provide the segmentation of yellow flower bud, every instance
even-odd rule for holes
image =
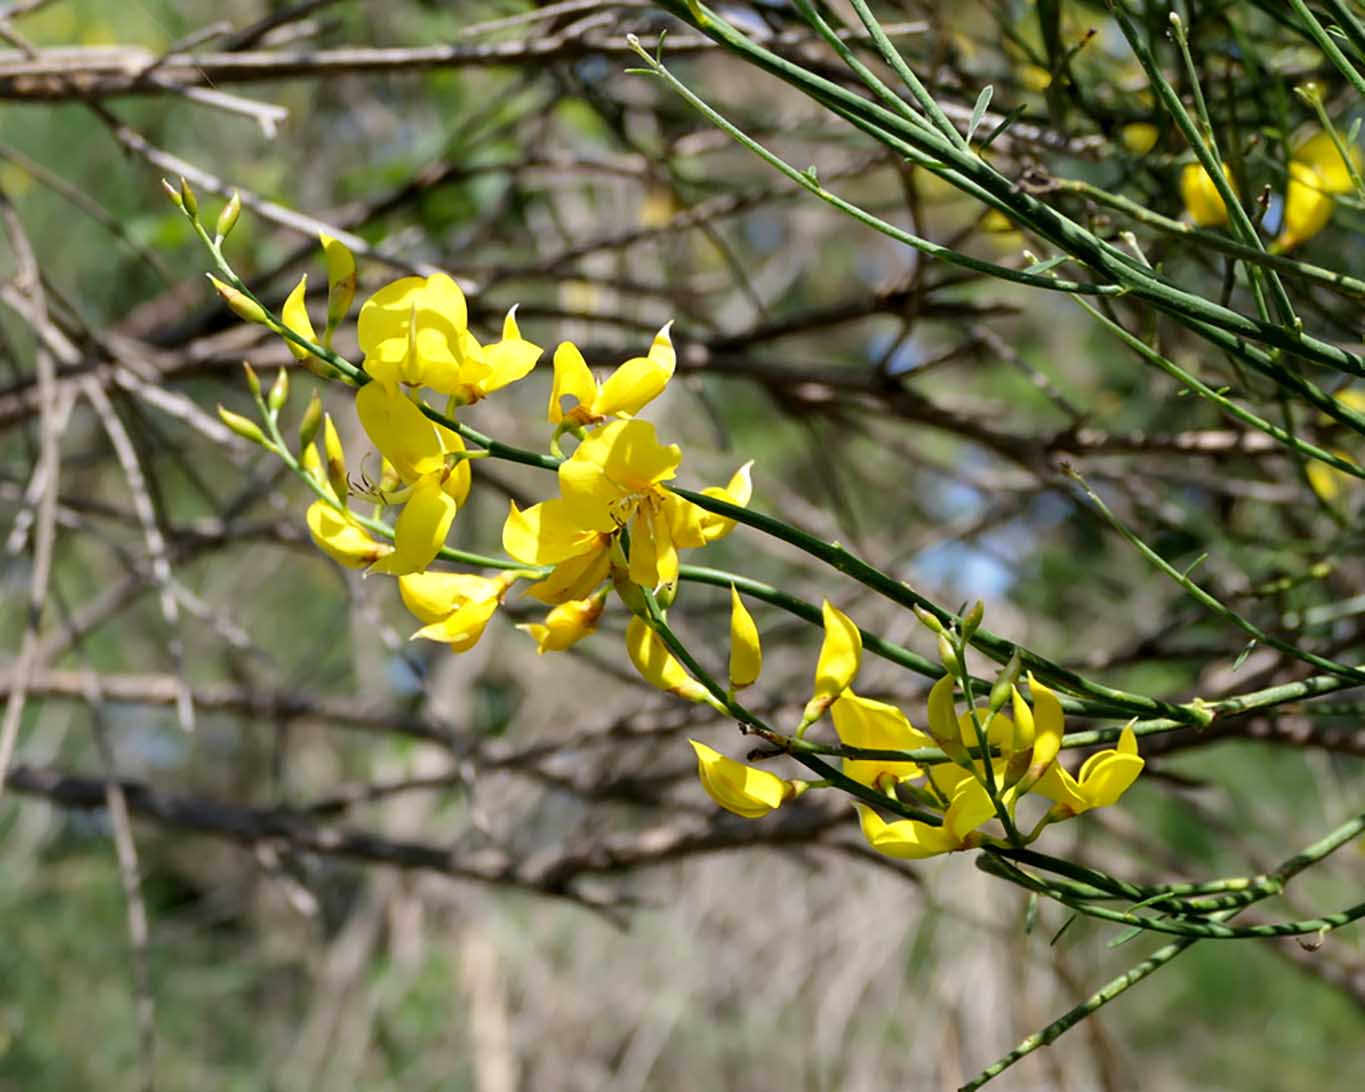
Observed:
[[[220,212],[216,224],[215,231],[218,241],[222,240],[231,232],[239,217],[242,206],[240,195],[235,190]]]
[[[324,447],[327,465],[327,479],[338,500],[344,502],[349,492],[345,452],[330,414],[325,414],[323,422]]]
[[[210,274],[206,275],[221,298],[234,313],[247,322],[269,326],[273,325],[268,314],[260,304],[246,294],[222,281]]]
[[[735,586],[731,584],[732,602],[730,634],[731,640],[729,667],[729,680],[732,690],[738,690],[753,684],[758,679],[762,665],[762,655],[759,635],[754,620],[743,603]]]
[[[254,422],[219,405],[217,411],[220,418],[229,429],[242,438],[265,447],[269,447],[269,442],[259,426]]]

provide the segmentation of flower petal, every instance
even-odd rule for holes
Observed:
[[[699,778],[707,793],[716,804],[744,818],[759,818],[781,805],[789,794],[788,785],[775,774],[736,761],[695,740],[688,740],[697,756]]]
[[[392,551],[392,546],[374,540],[363,528],[323,501],[319,500],[309,506],[306,515],[307,526],[314,543],[334,560],[345,567],[360,569],[370,566]]]
[[[371,382],[358,390],[355,399],[356,411],[370,440],[405,482],[411,482],[442,469],[446,463],[442,440],[435,427],[397,387],[386,387],[382,382]]]
[[[862,641],[858,626],[825,599],[822,604],[823,625],[825,634],[816,668],[812,698],[807,704],[802,718],[808,722],[818,718],[841,693],[850,685],[860,666]]]
[[[455,501],[443,491],[439,474],[430,474],[418,480],[395,523],[394,532],[395,551],[372,566],[371,571],[399,575],[423,570],[433,561],[444,544],[458,507]]]
[[[424,623],[433,623],[451,615],[468,602],[498,598],[506,588],[506,581],[470,573],[434,572],[427,571],[401,575],[398,580],[401,598],[408,609]]]
[[[626,647],[632,662],[645,681],[660,689],[691,701],[704,701],[708,693],[703,685],[690,677],[682,666],[666,648],[656,632],[642,618],[634,617],[628,626],[626,636]]]
[[[307,276],[304,275],[285,300],[281,310],[281,319],[285,327],[302,337],[314,343],[318,340],[307,311],[306,300]],[[306,359],[311,355],[308,350],[287,339],[286,344],[293,357],[300,360]]]
[[[669,333],[670,322],[656,334],[647,356],[630,359],[618,367],[602,385],[591,405],[592,413],[598,417],[618,415],[633,417],[646,404],[662,393],[675,371],[676,357]]]
[[[762,665],[762,654],[759,634],[754,620],[742,601],[736,587],[731,584],[730,655],[729,660],[729,684],[735,691],[753,684],[759,677]]]
[[[570,342],[564,341],[557,347],[553,359],[553,383],[548,409],[549,423],[558,425],[566,415],[566,410],[562,403],[564,396],[574,398],[574,404],[568,407],[569,412],[582,406],[587,416],[597,395],[597,385],[580,351]]]
[[[903,712],[890,704],[859,696],[849,688],[829,707],[837,735],[845,745],[858,748],[903,750],[932,745],[930,737],[914,729]],[[844,758],[842,771],[849,777],[869,787],[881,788],[883,779],[888,778],[895,782],[908,781],[920,775],[922,769],[913,762],[875,759],[864,760]]]
[[[499,601],[496,597],[492,599],[471,601],[444,619],[424,627],[413,635],[413,639],[421,638],[449,644],[453,652],[460,653],[472,648],[479,640],[492,616],[498,608]]]

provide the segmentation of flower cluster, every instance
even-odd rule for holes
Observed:
[[[682,573],[680,551],[704,547],[731,532],[735,522],[674,491],[683,453],[638,414],[666,389],[677,365],[669,324],[658,331],[645,354],[627,360],[599,382],[576,346],[565,341],[554,351],[546,456],[523,451],[518,457],[556,472],[557,494],[524,508],[512,502],[501,532],[507,563],[449,550],[446,537],[472,489],[471,461],[492,453],[493,443],[457,420],[457,413],[529,375],[543,351],[521,334],[513,308],[496,342],[482,343],[469,328],[465,296],[449,276],[404,277],[378,290],[360,309],[356,333],[364,357],[358,367],[331,352],[330,342],[356,294],[356,263],[343,245],[323,237],[329,284],[326,319],[320,339],[308,311],[306,278],[289,294],[278,319],[241,288],[214,281],[233,310],[276,331],[310,369],[353,385],[356,416],[379,456],[378,473],[352,479],[336,426],[315,394],[300,428],[297,458],[281,437],[277,418],[289,394],[285,372],[265,397],[253,372],[247,377],[267,428],[222,410],[228,426],[284,458],[317,495],[305,518],[317,547],[344,566],[395,577],[402,601],[421,624],[413,637],[442,642],[458,653],[474,647],[516,583],[526,580],[525,594],[550,608],[542,620],[521,625],[541,653],[566,650],[595,631],[613,591],[631,612],[624,649],[642,678],[663,691],[708,705],[828,776],[819,780],[786,779],[692,740],[702,786],[721,808],[757,819],[814,788],[839,787],[855,798],[862,833],[874,850],[898,858],[918,858],[985,845],[1024,846],[1052,823],[1116,802],[1143,769],[1132,726],[1072,774],[1057,760],[1063,745],[1063,704],[1047,686],[1029,674],[1027,701],[1020,692],[1018,660],[1006,667],[983,704],[972,697],[973,681],[962,666],[980,610],[953,632],[932,614],[919,617],[938,637],[945,672],[929,692],[926,729],[916,729],[901,708],[855,692],[864,636],[854,621],[826,600],[821,609],[823,636],[810,695],[791,736],[772,729],[736,703],[736,693],[758,681],[764,663],[758,627],[735,584],[731,584],[728,680],[724,685],[678,643],[666,620]],[[702,492],[736,516],[751,502],[751,464],[746,463],[724,484]],[[1028,835],[1017,827],[1018,804],[1030,792],[1049,802]],[[827,715],[838,743],[820,744],[804,738]],[[493,575],[437,567],[444,560],[461,560],[495,570]],[[841,770],[825,763],[824,754],[840,755]]]
[[[827,601],[823,606],[824,637],[815,673],[812,697],[805,707],[797,738],[828,710],[843,750],[842,778],[861,789],[857,806],[863,835],[876,851],[897,858],[922,858],[988,844],[1023,844],[1036,838],[1047,825],[1117,802],[1143,769],[1131,724],[1123,729],[1114,748],[1093,753],[1073,775],[1057,760],[1063,743],[1063,709],[1055,693],[1029,674],[1030,702],[1009,677],[1016,669],[1012,664],[992,690],[991,701],[958,712],[954,693],[962,680],[950,668],[928,693],[927,732],[915,728],[897,706],[856,694],[851,686],[861,663],[862,645],[859,627]],[[758,818],[822,782],[783,780],[772,773],[737,762],[694,740],[701,781],[714,802],[745,818]],[[1031,833],[1023,837],[1015,826],[1018,802],[1030,791],[1050,802]],[[740,620],[737,594],[731,639],[743,660],[756,657],[757,639]],[[674,662],[666,667],[670,691],[702,700],[685,688],[686,673]],[[945,654],[945,665],[960,663],[960,650]],[[997,834],[983,828],[995,821],[1000,825]],[[651,680],[662,686],[663,668]],[[903,817],[909,810],[920,818]]]
[[[657,333],[645,355],[626,360],[600,383],[576,346],[566,341],[555,350],[549,407],[551,463],[558,462],[559,495],[523,510],[512,504],[501,538],[512,563],[496,577],[433,570],[472,485],[470,462],[486,453],[467,446],[455,414],[529,375],[542,355],[541,347],[523,337],[513,308],[504,319],[500,340],[483,344],[469,328],[466,298],[452,277],[404,277],[377,290],[360,308],[356,333],[363,356],[354,400],[358,419],[380,458],[378,478],[353,485],[346,473],[346,458],[330,416],[324,418],[323,456],[310,436],[298,461],[320,497],[306,513],[309,531],[318,546],[342,565],[397,577],[403,601],[424,625],[414,636],[445,642],[458,652],[473,646],[515,582],[529,580],[528,594],[553,608],[542,621],[521,626],[542,652],[565,650],[596,629],[612,586],[638,612],[641,591],[672,597],[679,576],[679,550],[705,546],[730,532],[734,522],[702,510],[669,490],[683,458],[677,445],[661,443],[652,424],[636,416],[666,389],[677,364],[668,324]],[[355,262],[342,244],[323,236],[330,291],[326,324],[320,340],[307,310],[307,278],[302,279],[282,307],[278,329],[295,355],[321,371],[332,334],[355,294]],[[704,493],[743,507],[751,497],[750,464],[743,466],[724,487],[712,487]],[[378,508],[369,520],[349,507],[351,496]],[[577,442],[566,458],[560,444],[566,436]],[[374,522],[385,510],[395,512],[391,524]],[[628,647],[638,647],[637,626]]]

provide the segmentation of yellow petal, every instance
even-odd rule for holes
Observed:
[[[1145,764],[1144,760],[1133,754],[1109,751],[1093,757],[1099,759],[1091,765],[1081,783],[1080,792],[1090,807],[1105,807],[1114,804],[1135,781]]]
[[[487,394],[504,387],[526,376],[535,366],[542,353],[541,347],[521,337],[515,318],[515,306],[505,318],[502,340],[482,348],[482,359],[488,370],[486,375],[477,382],[478,389],[481,394]]]
[[[834,700],[850,685],[860,666],[862,647],[861,635],[856,624],[825,599],[822,604],[823,625],[825,634],[816,668],[812,698],[806,705],[802,719],[808,722],[819,718]]]
[[[592,412],[597,418],[615,415],[632,416],[662,392],[674,373],[676,365],[676,355],[669,335],[670,323],[664,326],[655,337],[647,356],[630,359],[618,367],[602,385],[592,403]]]
[[[473,647],[478,641],[499,604],[498,598],[471,601],[441,621],[425,626],[413,635],[414,639],[421,638],[449,644],[454,652],[461,653]]]
[[[467,308],[463,294],[456,283],[446,274],[436,274],[428,278],[406,277],[385,286],[362,305],[358,320],[357,336],[366,358],[364,367],[373,374],[378,375],[371,367],[372,362],[399,368],[403,383],[437,385],[430,380],[438,376],[447,381],[458,376],[458,367],[463,355],[462,340],[467,331]]]
[[[556,566],[549,576],[527,589],[527,594],[547,604],[556,604],[589,597],[607,578],[611,568],[610,539],[606,536],[598,536],[597,542],[590,550],[579,556],[567,559]]]
[[[512,501],[502,535],[503,548],[511,557],[529,565],[555,565],[563,561],[602,548],[602,534],[590,528],[583,528],[576,519],[573,509],[559,497],[522,510]]]
[[[961,848],[967,835],[995,815],[995,808],[984,786],[974,778],[967,778],[962,781],[952,798],[944,817],[944,832],[954,848]]]
[[[754,620],[742,601],[736,588],[732,583],[730,637],[729,684],[735,691],[753,684],[759,677],[762,665],[762,655],[759,634]]]
[[[709,487],[703,490],[703,494],[739,507],[747,507],[752,497],[751,460],[739,468],[732,477],[726,487]],[[698,535],[702,541],[698,545],[708,544],[728,535],[735,525],[733,519],[696,509],[700,513],[698,519]]]
[[[1349,170],[1330,134],[1324,130],[1320,130],[1296,149],[1292,158],[1307,165],[1318,175],[1321,187],[1327,194],[1347,194],[1353,192],[1354,187]],[[1342,141],[1358,174],[1365,168],[1365,160],[1358,146],[1348,144],[1343,136]]]
[[[402,575],[398,579],[401,598],[408,609],[423,623],[434,623],[454,613],[469,602],[498,598],[507,586],[505,581],[475,574],[446,572],[416,572]]]
[[[311,342],[316,342],[317,338],[307,312],[305,299],[308,276],[304,275],[285,300],[281,310],[281,319],[286,328]],[[287,347],[295,358],[301,360],[306,359],[311,355],[307,349],[285,338]]]
[[[1327,192],[1317,172],[1311,166],[1291,160],[1285,198],[1282,231],[1275,244],[1280,251],[1286,251],[1320,233],[1330,221],[1334,208],[1334,202]]]
[[[426,568],[435,558],[444,544],[458,506],[444,491],[437,473],[422,478],[415,484],[395,523],[394,530],[394,552],[372,566],[372,571],[398,575],[417,572]]]
[[[1180,179],[1181,196],[1190,219],[1198,227],[1215,227],[1226,223],[1228,218],[1227,208],[1212,179],[1199,163],[1190,163],[1183,168]],[[1229,168],[1225,163],[1222,168],[1230,183],[1232,178]]]
[[[674,478],[682,456],[679,446],[659,444],[653,424],[637,420],[613,422],[588,436],[559,470],[561,490],[567,500],[574,492],[601,498],[650,492],[655,485]],[[603,489],[602,480],[610,484],[610,489]]]
[[[566,650],[595,631],[606,602],[605,593],[586,599],[568,601],[557,606],[549,612],[543,623],[532,623],[516,627],[531,635],[536,641],[538,654]]]
[[[306,513],[306,520],[313,543],[344,567],[359,569],[370,566],[392,551],[392,546],[375,541],[363,528],[349,520],[333,507],[320,500],[311,504]]]
[[[397,387],[387,387],[376,380],[358,389],[355,400],[357,413],[370,440],[406,483],[444,469],[445,455],[442,440],[435,427],[416,406]]]
[[[563,420],[566,410],[561,400],[569,396],[575,401],[566,409],[570,411],[580,406],[585,410],[581,416],[590,416],[591,406],[597,395],[597,385],[580,351],[571,343],[566,341],[557,346],[553,359],[554,374],[548,412],[548,421],[557,425]]]
[[[357,271],[355,257],[346,246],[323,231],[319,236],[324,252],[324,258],[329,287],[327,320],[329,327],[335,327],[346,315],[354,298],[357,285]]]
[[[945,674],[931,688],[927,703],[929,733],[940,744],[959,739],[959,722],[954,703],[955,680],[952,675]]]
[[[868,749],[906,750],[932,745],[932,740],[925,734],[915,730],[901,710],[890,704],[859,696],[849,688],[831,705],[830,710],[838,738],[847,746]],[[893,783],[911,780],[921,774],[921,768],[913,762],[876,759],[863,760],[847,758],[842,761],[845,775],[870,787],[882,789],[888,780]]]
[[[759,818],[781,805],[790,794],[788,784],[774,774],[735,761],[696,740],[688,740],[697,756],[699,777],[704,789],[715,803],[727,810],[744,818]]]
[[[1060,750],[1064,732],[1064,716],[1060,701],[1054,692],[1036,680],[1030,672],[1029,680],[1033,717],[1036,729],[1030,766],[1030,776],[1039,777],[1045,769],[1054,762]]]
[[[655,631],[642,618],[634,617],[628,626],[626,636],[627,651],[636,669],[647,682],[660,689],[691,701],[704,701],[708,693],[702,685],[690,677],[682,666],[668,651]]]
[[[900,859],[922,859],[948,852],[957,847],[952,844],[950,837],[943,829],[915,820],[899,820],[888,824],[869,808],[859,803],[857,807],[864,836],[872,848],[885,855]]]

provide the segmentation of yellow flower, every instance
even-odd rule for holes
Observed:
[[[862,647],[861,635],[856,624],[826,600],[822,604],[824,636],[817,664],[814,683],[814,691],[803,712],[802,723],[808,725],[819,719],[830,706],[850,685],[860,666]]]
[[[805,791],[807,783],[786,781],[774,774],[736,761],[695,740],[688,740],[697,756],[699,777],[706,792],[717,805],[741,817],[755,819],[761,817]]]
[[[392,552],[392,546],[374,540],[364,528],[352,518],[322,500],[318,500],[308,507],[306,520],[310,535],[317,546],[340,564],[349,568],[365,568],[374,564]]]
[[[637,420],[617,421],[587,436],[558,470],[561,497],[522,510],[512,505],[503,530],[503,548],[514,558],[528,564],[555,566],[551,575],[528,591],[548,604],[584,598],[609,574],[612,549],[620,531],[629,533],[628,572],[630,582],[652,590],[677,581],[679,549],[703,546],[727,532],[733,522],[713,517],[664,488],[663,483],[674,478],[682,455],[677,445],[660,445],[652,424]],[[726,500],[747,499],[747,467],[733,479]]]
[[[1212,179],[1199,163],[1191,163],[1184,166],[1180,179],[1180,191],[1187,213],[1196,227],[1217,227],[1227,222],[1228,210]],[[1222,169],[1230,184],[1233,180],[1230,170],[1225,163]]]
[[[1114,804],[1135,780],[1145,764],[1138,755],[1135,734],[1130,724],[1123,729],[1116,748],[1097,752],[1088,758],[1074,777],[1058,763],[1054,763],[1034,787],[1035,792],[1054,802],[1051,814],[1057,818],[1068,818],[1092,809]]]
[[[1120,130],[1120,139],[1127,151],[1136,157],[1143,157],[1155,146],[1159,137],[1159,131],[1155,125],[1143,122],[1124,125]]]
[[[536,641],[538,654],[565,650],[595,631],[606,602],[606,592],[604,591],[585,599],[570,600],[555,607],[549,612],[543,623],[533,623],[518,625],[518,629],[527,633]]]
[[[532,369],[542,350],[521,337],[512,309],[505,319],[502,341],[483,347],[468,329],[466,300],[455,281],[443,273],[424,278],[407,277],[389,284],[364,303],[358,316],[357,335],[364,357],[363,367],[376,380],[389,389],[400,384],[429,387],[468,405],[493,391],[523,377]]]
[[[426,624],[412,636],[450,644],[455,653],[467,651],[477,643],[507,590],[517,577],[509,572],[492,578],[472,574],[439,572],[414,572],[399,576],[400,595],[408,609]]]
[[[928,735],[913,728],[903,712],[890,704],[859,696],[850,689],[844,691],[832,705],[830,711],[838,737],[847,746],[868,749],[907,750],[934,745]],[[842,765],[844,774],[856,781],[883,792],[893,792],[896,784],[914,779],[923,773],[919,766],[909,761],[845,758]]]
[[[995,814],[991,800],[981,784],[967,774],[960,781],[945,813],[942,826],[936,827],[918,820],[900,820],[887,823],[871,809],[857,804],[863,835],[874,850],[889,856],[904,859],[920,859],[975,846],[981,841],[975,829]]]
[[[1320,131],[1300,145],[1293,153],[1293,160],[1304,164],[1317,173],[1319,187],[1328,194],[1347,194],[1354,191],[1350,170],[1339,152],[1331,134],[1325,131]],[[1358,146],[1351,145],[1346,147],[1352,164],[1358,175],[1365,167],[1365,161]]]
[[[658,635],[644,620],[637,616],[629,623],[626,635],[626,645],[631,661],[643,678],[656,688],[693,702],[709,701],[711,696],[704,686],[691,677],[667,649]]]
[[[670,322],[656,334],[646,357],[632,358],[621,365],[599,386],[579,350],[570,342],[561,343],[554,354],[554,377],[548,412],[549,422],[558,426],[563,420],[580,427],[595,424],[611,416],[632,417],[664,390],[676,367],[676,356],[669,333]],[[562,400],[566,397],[573,398],[573,404],[566,408]]]
[[[1317,171],[1306,163],[1295,160],[1289,163],[1289,180],[1286,187],[1282,229],[1274,244],[1274,252],[1285,252],[1321,232],[1331,219],[1334,203]]]
[[[762,666],[762,653],[758,631],[751,615],[743,603],[735,586],[732,583],[730,638],[729,681],[732,692],[753,684],[758,679]]]
[[[472,480],[467,461],[458,457],[467,449],[458,434],[429,420],[398,388],[371,381],[356,393],[356,409],[366,433],[403,483],[410,487],[404,494],[406,503],[395,524],[395,551],[375,566],[375,570],[396,575],[423,570],[438,554],[459,507],[467,498]]]

